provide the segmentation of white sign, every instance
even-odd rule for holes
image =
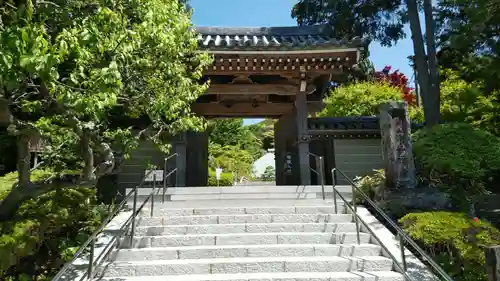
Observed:
[[[219,180],[220,180],[221,174],[223,170],[222,168],[216,168],[215,171],[216,175],[216,179]]]
[[[164,170],[154,170],[150,173],[151,170],[145,170],[145,176],[146,176],[144,180],[147,182],[153,182],[154,180],[154,175],[156,175],[156,182],[163,181]]]

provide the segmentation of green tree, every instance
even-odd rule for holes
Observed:
[[[255,135],[257,139],[261,140],[262,144],[262,148],[265,152],[269,149],[274,148],[274,125],[276,122],[276,120],[270,119],[264,119],[266,120],[248,126],[249,131],[250,131]]]
[[[216,168],[223,168],[225,172],[233,173],[237,176],[250,176],[252,172],[253,157],[249,151],[243,150],[236,146],[221,146],[217,144],[209,144],[209,167],[213,170]]]
[[[366,81],[341,86],[331,91],[324,101],[326,107],[316,116],[321,117],[363,116],[375,116],[379,113],[377,107],[381,103],[389,101],[403,101],[401,90],[386,83]],[[418,108],[410,107],[410,117],[414,120],[421,121],[422,117],[422,111]]]
[[[275,171],[274,167],[270,166],[267,166],[263,174],[261,175],[261,179],[264,181],[274,181],[275,179]]]
[[[262,156],[263,152],[262,145],[262,139],[252,132],[250,126],[243,126],[243,119],[239,118],[235,119],[219,119],[210,121],[209,128],[209,138],[211,143],[220,145],[221,146],[236,146],[243,150],[248,151],[252,156],[253,160],[255,160]]]
[[[127,149],[132,146],[136,137],[131,132],[132,127],[124,122],[120,122],[120,118],[141,119],[144,134],[161,144],[164,136],[202,126],[201,120],[189,113],[189,105],[206,90],[206,86],[198,83],[204,67],[209,61],[207,54],[197,53],[196,33],[192,30],[189,17],[184,7],[176,1],[159,0],[67,1],[59,0],[52,2],[27,0],[23,1],[6,1],[0,12],[1,20],[0,31],[0,123],[9,127],[9,132],[17,138],[19,184],[20,188],[28,186],[30,174],[28,144],[32,137],[39,135],[48,140],[47,150],[55,152],[58,148],[66,146],[68,153],[78,161],[83,160],[83,179],[91,178],[94,164],[92,147],[106,147],[99,144],[107,140],[119,140]],[[25,198],[15,194],[2,202],[1,211],[7,202],[16,205],[18,200]],[[56,137],[62,131],[69,133],[66,138]]]
[[[421,94],[424,108],[426,125],[431,126],[439,123],[439,108],[440,102],[439,75],[436,60],[436,53],[434,23],[431,0],[423,0],[423,7],[425,14],[426,40],[424,44],[419,15],[419,8],[416,0],[396,0],[374,1],[324,0],[301,0],[292,8],[292,17],[297,19],[298,25],[312,25],[320,23],[327,23],[332,25],[332,35],[338,38],[352,38],[360,36],[379,41],[383,46],[390,46],[406,36],[403,29],[405,23],[410,23],[411,34],[415,55],[414,62],[418,72],[417,80],[421,90]]]
[[[439,64],[445,68],[450,68],[459,71],[461,77],[469,82],[474,81],[482,81],[487,92],[491,92],[500,89],[500,74],[498,67],[500,60],[499,44],[497,39],[498,33],[498,26],[500,23],[500,1],[496,0],[487,0],[471,1],[458,0],[454,1],[439,1],[436,7],[438,18],[438,46],[440,47],[439,58]]]
[[[453,122],[468,123],[477,127],[488,131],[500,137],[499,121],[497,117],[500,113],[500,106],[497,101],[497,92],[489,93],[485,90],[483,81],[478,81],[468,82],[460,77],[458,72],[449,69],[442,72],[444,77],[446,77],[441,86],[442,97],[441,110],[442,119],[447,122]]]

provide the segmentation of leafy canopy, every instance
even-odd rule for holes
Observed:
[[[334,37],[339,38],[351,38],[359,36],[378,41],[384,46],[390,46],[396,43],[400,39],[406,38],[403,29],[404,25],[407,21],[402,4],[402,0],[374,1],[353,0],[300,0],[293,6],[291,16],[297,20],[298,25],[308,25],[323,24],[327,23],[331,25]]]
[[[206,90],[206,85],[198,85],[204,67],[210,60],[206,54],[196,53],[197,47],[196,35],[184,6],[177,1],[161,0],[125,0],[68,1],[58,0],[53,2],[28,0],[24,1],[8,1],[1,11],[0,40],[0,103],[7,106],[0,106],[0,122],[9,125],[12,134],[22,134],[26,128],[34,129],[47,140],[48,151],[54,151],[61,147],[76,148],[84,134],[90,135],[92,147],[103,141],[119,141],[124,151],[133,146],[131,125],[122,119],[141,119],[139,123],[155,132],[151,137],[162,145],[162,135],[169,135],[189,129],[199,129],[203,123],[189,112],[190,104]],[[62,132],[69,129],[66,139],[54,137],[56,131]],[[68,155],[79,155],[78,150]]]
[[[331,91],[328,96],[324,99],[325,107],[317,116],[322,117],[362,116],[375,116],[379,113],[377,108],[379,104],[389,101],[403,101],[401,90],[386,83],[366,81],[341,86]],[[410,118],[418,120],[422,118],[421,112],[418,108],[410,107]]]

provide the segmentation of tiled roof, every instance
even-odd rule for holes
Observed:
[[[282,50],[305,49],[328,48],[353,48],[366,46],[366,42],[361,38],[355,38],[348,40],[337,40],[331,36],[332,30],[330,26],[324,25],[315,25],[317,26],[285,27],[243,28],[233,27],[196,27],[196,30],[199,34],[198,41],[200,49],[219,50]]]

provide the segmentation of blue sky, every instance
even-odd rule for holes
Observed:
[[[193,24],[200,26],[228,26],[251,27],[282,26],[292,26],[296,25],[295,20],[290,17],[291,8],[297,0],[195,0],[190,0],[189,3],[193,7],[194,11],[192,19]],[[389,48],[382,47],[376,42],[371,43],[370,48],[370,58],[374,64],[376,69],[381,69],[386,65],[391,65],[394,69],[398,69],[409,77],[412,77],[412,70],[408,63],[407,57],[413,53],[412,43],[409,36],[404,40],[400,41],[396,46]],[[259,119],[245,120],[245,124],[248,124],[260,121]],[[408,28],[406,28],[407,34],[409,34]]]

